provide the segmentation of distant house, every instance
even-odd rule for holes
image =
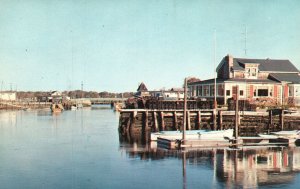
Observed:
[[[162,90],[154,91],[150,91],[151,96],[165,100],[176,100],[183,99],[184,97],[184,89],[182,88],[172,88],[169,90]]]
[[[268,103],[274,105],[280,105],[284,104],[293,105],[300,105],[300,81],[299,70],[288,60],[262,59],[255,59],[235,58],[230,55],[226,55],[221,61],[216,70],[217,74],[216,83],[216,89],[218,104],[226,104],[228,99],[235,98],[238,93],[239,99],[243,99],[248,100],[253,103]],[[190,97],[196,97],[210,99],[214,99],[214,79],[210,79],[201,81],[188,83],[189,93]],[[236,90],[238,85],[239,91]]]
[[[139,86],[136,93],[135,92],[135,96],[145,97],[146,96],[150,96],[150,94],[145,84],[142,82]]]
[[[1,100],[14,101],[16,100],[16,92],[8,91],[2,91],[4,92],[0,92],[0,98]]]
[[[58,91],[55,91],[51,92],[51,94],[48,98],[49,103],[50,102],[54,102],[57,103],[62,101],[63,97],[62,93]]]

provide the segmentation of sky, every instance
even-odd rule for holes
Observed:
[[[40,0],[0,0],[0,78],[1,90],[36,91],[65,90],[72,90],[81,89],[81,82],[84,90],[91,91],[128,92],[136,90],[140,82],[144,82],[150,90],[165,88],[181,87],[185,77],[193,76],[203,80],[213,78],[214,70],[224,56],[230,54],[234,57],[259,58],[288,59],[300,70],[300,1],[296,0],[223,0],[193,0],[187,1],[165,0],[55,0],[48,1]],[[245,41],[245,28],[247,36]],[[245,55],[245,43],[247,51]]]

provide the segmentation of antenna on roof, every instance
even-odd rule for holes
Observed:
[[[242,33],[244,36],[244,52],[245,54],[244,55],[246,59],[247,55],[247,28],[245,25],[245,29],[244,33]]]

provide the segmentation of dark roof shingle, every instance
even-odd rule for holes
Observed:
[[[288,60],[284,60],[266,59],[250,59],[238,58],[234,58],[233,61],[233,69],[236,70],[244,70],[242,64],[248,63],[259,64],[259,69],[260,71],[277,72],[299,72],[299,70]]]
[[[269,77],[270,76],[272,78],[273,78],[278,81],[283,82],[290,82],[296,84],[300,84],[300,76],[298,74],[294,73],[295,74],[287,73],[270,73]]]

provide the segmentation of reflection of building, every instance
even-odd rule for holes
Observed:
[[[279,147],[275,148],[269,148],[264,148],[249,149],[235,150],[228,149],[200,150],[194,150],[186,151],[186,161],[188,161],[186,168],[186,172],[189,172],[189,166],[205,166],[214,171],[214,177],[211,179],[218,181],[220,186],[228,188],[256,188],[260,186],[269,185],[288,184],[293,182],[297,172],[300,172],[300,148],[283,148]],[[133,144],[133,147],[122,148],[128,153],[129,158],[135,158],[139,157],[141,160],[145,160],[149,159],[154,160],[172,158],[183,158],[182,152],[177,150],[166,150],[158,148],[154,148],[147,146],[143,149],[142,145]]]
[[[220,103],[225,104],[229,98],[234,98],[238,93],[240,99],[244,99],[257,103],[265,103],[267,102],[273,105],[276,104],[288,103],[291,105],[295,105],[300,104],[300,81],[299,70],[288,60],[260,59],[253,59],[235,58],[227,54],[220,63],[217,68],[216,89],[217,98]],[[195,97],[211,99],[214,98],[214,79],[210,79],[187,84],[189,86],[190,96]],[[236,90],[236,86],[239,86],[239,91]]]
[[[225,151],[221,156],[224,158],[218,158],[219,162],[216,163],[219,164],[217,172],[218,172],[217,176],[221,179],[229,186],[239,185],[248,188],[256,187],[262,185],[285,183],[291,182],[294,178],[293,171],[300,171],[300,149],[296,148],[292,150],[287,149],[273,150],[265,150]]]

